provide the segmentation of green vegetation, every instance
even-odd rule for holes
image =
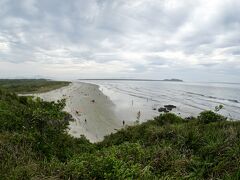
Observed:
[[[73,120],[70,115],[62,111],[65,103],[63,100],[56,103],[52,102],[45,102],[39,99],[34,99],[30,97],[20,97],[13,93],[7,93],[4,91],[0,90],[0,179],[240,179],[240,122],[236,122],[228,121],[223,117],[211,111],[202,112],[198,117],[187,120],[170,113],[163,114],[154,119],[142,124],[125,128],[117,132],[106,137],[102,142],[95,144],[90,143],[86,138],[82,137],[77,139],[70,136],[66,132],[68,123]]]
[[[55,81],[43,79],[4,79],[0,79],[0,88],[4,89],[7,91],[9,91],[17,93],[37,93],[46,92],[52,90],[57,89],[61,87],[69,85],[70,82],[62,81]]]

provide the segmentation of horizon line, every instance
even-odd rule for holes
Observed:
[[[183,82],[183,80],[179,79],[174,79],[176,78],[170,79],[142,79],[126,78],[83,78],[79,79],[76,80],[112,80],[127,81],[172,81]]]

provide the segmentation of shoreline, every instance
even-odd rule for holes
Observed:
[[[150,97],[144,97],[131,94],[125,93],[118,91],[117,87],[106,86],[103,84],[92,84],[95,82],[74,81],[67,86],[46,93],[34,94],[33,95],[37,96],[47,101],[56,101],[62,99],[66,99],[66,105],[64,110],[72,115],[74,121],[70,122],[68,133],[75,137],[79,137],[83,135],[91,142],[98,142],[103,140],[105,136],[115,132],[125,126],[123,125],[133,125],[137,122],[141,124],[163,113],[166,106],[175,106],[169,111],[184,118],[195,116],[205,109],[198,110],[201,106],[196,110],[193,105],[189,107],[184,106],[181,102],[174,101],[170,99],[166,99],[161,101],[155,101]],[[209,108],[205,110],[211,109]]]
[[[223,85],[209,86],[205,84],[177,83],[165,83],[159,82],[155,83],[149,82],[128,82],[112,81],[108,82],[102,81],[92,81],[99,85],[101,90],[116,104],[116,109],[119,119],[125,119],[131,123],[136,121],[137,112],[141,111],[140,123],[152,119],[165,111],[165,106],[172,105],[176,107],[168,111],[184,118],[187,118],[191,116],[196,116],[203,111],[208,110],[214,111],[217,106],[221,105],[225,106],[217,113],[224,116],[231,120],[238,120],[240,117],[239,108],[240,110],[240,100],[238,94],[240,86],[227,86]]]
[[[114,105],[112,101],[105,95],[100,90],[98,85],[88,83],[80,82],[73,82],[68,86],[62,88],[45,93],[35,94],[35,96],[39,97],[47,101],[56,101],[60,99],[66,99],[66,105],[64,109],[67,112],[71,114],[75,121],[69,122],[69,128],[68,133],[75,137],[79,137],[83,135],[91,142],[98,142],[102,140],[105,136],[114,132],[118,129],[122,128],[122,121],[119,120],[114,111]]]

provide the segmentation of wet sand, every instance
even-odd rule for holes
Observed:
[[[118,119],[114,111],[114,105],[110,99],[106,96],[99,90],[99,86],[92,84],[87,83],[73,82],[69,86],[45,93],[37,94],[36,95],[44,100],[49,101],[54,101],[65,98],[66,100],[66,106],[64,110],[68,112],[72,115],[75,120],[72,122],[70,122],[69,129],[69,134],[75,137],[79,137],[83,135],[92,142],[97,142],[103,140],[104,136],[116,131],[116,129],[122,128],[122,121]]]

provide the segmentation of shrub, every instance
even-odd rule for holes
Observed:
[[[172,113],[166,113],[164,114],[160,114],[160,116],[155,117],[154,120],[160,125],[174,124],[183,123],[184,121],[182,118]]]
[[[208,123],[220,121],[225,121],[227,118],[223,116],[213,112],[214,111],[203,111],[203,113],[202,111],[198,117],[199,122],[207,124]]]
[[[240,159],[240,122],[232,122],[228,121],[222,116],[211,111],[202,112],[198,117],[187,120],[170,113],[164,114],[157,117],[144,123],[124,128],[115,133],[108,136],[100,143],[92,144],[85,137],[75,138],[67,134],[67,130],[68,122],[72,119],[70,115],[63,111],[65,101],[53,102],[45,102],[40,99],[36,99],[29,97],[18,97],[16,94],[0,91],[0,179],[225,179],[239,179]]]

